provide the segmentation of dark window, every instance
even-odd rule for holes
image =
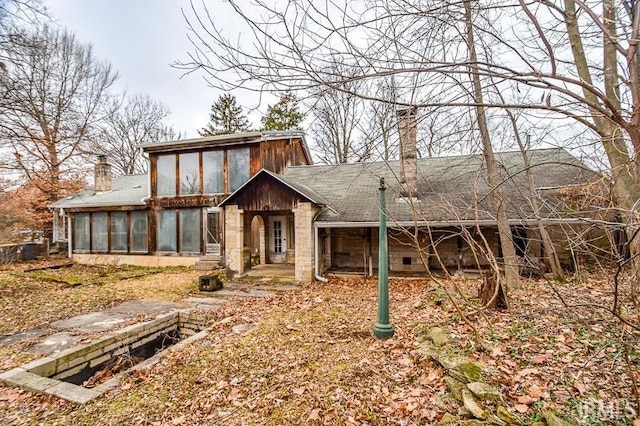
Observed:
[[[245,183],[249,179],[250,171],[250,152],[249,148],[243,148],[241,149],[233,149],[228,151],[229,185],[229,192],[233,192]]]
[[[108,241],[108,214],[105,212],[101,212],[92,214],[91,233],[91,237],[92,241],[91,248],[92,251],[106,252],[109,248]]]
[[[160,155],[157,159],[157,196],[176,196],[176,162],[175,155],[171,154],[172,155]]]
[[[73,218],[73,238],[74,250],[90,250],[90,213],[76,213]]]
[[[403,257],[402,260],[403,265],[411,265],[412,263],[412,258],[410,257]]]
[[[148,230],[147,211],[137,211],[135,212],[131,212],[130,230],[131,236],[131,251],[136,252],[148,252]]]
[[[224,151],[221,150],[217,151],[203,152],[203,166],[204,194],[220,194],[224,193]]]
[[[112,212],[111,215],[111,227],[110,231],[111,237],[111,251],[122,251],[126,252],[128,248],[127,227],[127,212]]]
[[[191,195],[200,193],[200,184],[199,161],[199,153],[188,153],[186,154],[180,154],[179,157],[180,190],[180,195]]]

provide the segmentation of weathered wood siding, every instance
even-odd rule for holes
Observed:
[[[233,204],[237,204],[240,209],[247,211],[289,211],[294,208],[298,202],[303,199],[289,188],[278,182],[266,176],[259,176],[257,181],[253,181],[253,192],[245,191],[241,193],[233,200]]]

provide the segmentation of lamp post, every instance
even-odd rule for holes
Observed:
[[[379,189],[380,199],[379,247],[378,272],[379,281],[378,286],[378,314],[377,321],[373,328],[374,336],[380,339],[388,339],[394,336],[394,330],[389,321],[389,300],[388,277],[388,257],[387,234],[386,215],[387,217],[385,195],[385,187],[384,178],[380,178],[380,185]]]

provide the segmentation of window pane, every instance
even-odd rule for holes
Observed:
[[[73,216],[73,238],[74,250],[90,250],[89,235],[89,213],[78,213]]]
[[[245,148],[241,149],[228,150],[229,176],[229,191],[233,192],[249,179],[250,169],[250,152],[249,148]]]
[[[173,252],[177,252],[177,231],[176,210],[162,210],[158,212],[157,231],[157,251]]]
[[[175,155],[160,155],[157,160],[157,196],[174,196],[176,193],[176,170]]]
[[[131,212],[131,250],[137,252],[148,252],[148,235],[147,212],[143,211],[138,212]]]
[[[219,194],[224,193],[224,171],[223,169],[224,151],[210,151],[203,153],[204,194]]]
[[[127,221],[126,223],[127,216],[127,212],[112,212],[111,215],[111,226],[110,230],[111,234],[111,251],[127,251]]]
[[[106,212],[101,212],[99,213],[93,213],[91,217],[92,217],[91,233],[92,235],[92,251],[108,251],[108,216]]]
[[[188,154],[180,154],[179,157],[180,183],[180,195],[200,194],[199,164],[199,153],[190,153]]]
[[[193,252],[197,253],[200,252],[201,234],[200,226],[201,212],[199,209],[180,210],[180,229],[181,233],[180,240],[180,252]]]

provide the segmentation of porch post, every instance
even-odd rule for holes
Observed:
[[[308,282],[312,281],[314,272],[314,241],[313,218],[319,209],[310,202],[300,202],[295,210],[293,208],[295,228],[295,280],[302,282]]]
[[[227,205],[225,208],[225,231],[224,235],[225,241],[224,247],[225,261],[227,268],[236,274],[240,274],[244,273],[244,261],[243,257],[244,239],[244,225],[243,210],[239,209],[237,205]]]

